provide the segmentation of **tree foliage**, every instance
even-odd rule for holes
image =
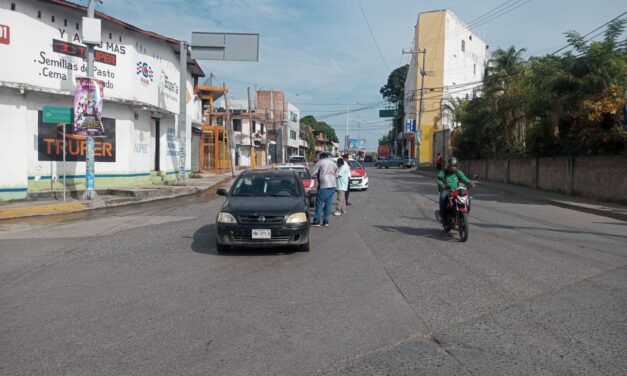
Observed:
[[[385,99],[397,109],[397,114],[393,119],[393,129],[389,131],[386,135],[379,139],[379,144],[384,145],[392,145],[395,140],[395,135],[403,131],[404,109],[404,102],[405,94],[404,90],[406,77],[409,69],[409,65],[404,65],[391,72],[385,85],[380,88],[380,93],[384,99]]]
[[[480,96],[452,104],[455,120],[462,125],[457,130],[455,148],[458,155],[463,158],[506,158],[527,156],[588,155],[617,154],[625,151],[627,143],[627,134],[622,127],[622,108],[625,103],[625,91],[627,87],[627,53],[625,41],[618,41],[625,29],[626,20],[617,20],[608,25],[603,41],[589,42],[575,31],[566,32],[566,37],[573,51],[558,56],[550,55],[522,60],[521,53],[525,50],[518,50],[512,47],[506,50],[498,49],[493,54]]]
[[[300,126],[301,136],[308,144],[307,157],[309,160],[313,160],[315,155],[315,140],[313,132],[323,132],[326,138],[333,142],[339,142],[334,128],[325,122],[318,122],[313,115],[308,115],[300,119]]]

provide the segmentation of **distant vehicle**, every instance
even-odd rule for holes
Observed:
[[[391,149],[389,145],[379,145],[377,150],[378,158],[381,159],[385,158],[391,155]]]
[[[383,159],[376,160],[374,164],[376,168],[382,168],[396,167],[400,168],[408,168],[415,167],[417,163],[415,159],[411,158],[407,159],[398,158],[390,156]]]
[[[292,171],[296,171],[301,179],[304,188],[307,194],[310,206],[314,207],[318,188],[318,180],[312,178],[311,174],[308,168],[301,165],[298,165],[289,163],[284,166],[278,166],[277,169],[282,170]]]
[[[354,190],[360,190],[367,191],[369,184],[369,179],[366,172],[365,168],[356,160],[350,159],[348,162],[351,172],[351,176],[349,182],[349,189]]]
[[[216,190],[219,195],[228,197],[218,214],[216,218],[216,244],[218,252],[227,252],[233,247],[265,247],[290,246],[297,247],[299,251],[309,251],[310,217],[308,203],[299,175],[296,171],[274,170],[246,170],[238,176],[228,192],[224,188]]]
[[[364,162],[371,162],[373,161],[373,157],[370,155],[366,155],[364,158]]]
[[[290,164],[297,165],[301,165],[307,167],[308,167],[308,163],[305,157],[303,156],[293,156],[289,158],[288,163]]]

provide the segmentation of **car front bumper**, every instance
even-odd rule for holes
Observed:
[[[267,248],[279,246],[295,246],[305,244],[309,241],[309,223],[290,225],[264,226],[258,225],[225,224],[218,223],[216,226],[216,239],[218,243],[225,245],[240,247],[244,247]],[[252,229],[271,229],[271,239],[252,239]]]
[[[367,176],[365,177],[351,177],[349,181],[349,188],[352,189],[367,189],[369,184],[369,180]]]

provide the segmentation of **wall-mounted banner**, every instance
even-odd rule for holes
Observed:
[[[74,133],[78,135],[87,135],[96,137],[105,135],[105,131],[101,121],[101,117],[103,105],[103,100],[104,82],[100,80],[83,77],[77,77],[74,98]]]
[[[43,122],[43,112],[39,110],[38,123],[38,161],[63,161],[63,129],[65,126],[66,134],[66,161],[86,161],[87,140],[87,136],[75,134],[73,124],[63,124],[47,123]],[[102,118],[101,120],[104,127],[106,136],[96,139],[94,143],[95,157],[96,162],[116,162],[116,120],[109,118]]]

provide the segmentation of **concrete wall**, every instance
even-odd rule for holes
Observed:
[[[461,163],[462,170],[470,177],[475,175],[480,179],[522,185],[537,189],[561,193],[569,195],[576,195],[608,201],[627,203],[627,156],[595,156],[593,157],[568,157],[502,160],[468,160]]]
[[[433,141],[432,160],[434,164],[438,153],[442,155],[445,162],[452,154],[450,143],[450,129],[445,129],[447,130],[439,131],[435,132],[433,136]]]
[[[532,175],[532,164],[530,159],[517,159],[513,160],[509,160],[509,182],[513,184],[522,185],[532,187],[533,182]]]

